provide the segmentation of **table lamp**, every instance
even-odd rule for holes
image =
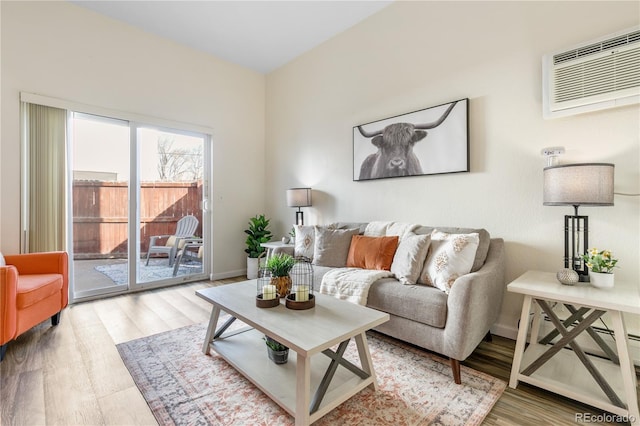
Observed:
[[[614,164],[606,163],[582,163],[551,166],[544,168],[544,188],[543,205],[551,206],[570,205],[574,206],[574,215],[565,215],[564,236],[564,262],[565,268],[571,268],[577,272],[581,281],[588,281],[588,271],[582,257],[588,248],[588,217],[578,215],[578,206],[612,206],[614,194]]]
[[[297,207],[296,217],[295,224],[299,225],[303,225],[304,223],[303,213],[300,208],[303,207],[307,207],[312,205],[311,194],[311,188],[292,188],[287,190],[286,194],[287,200],[287,205],[290,207]]]

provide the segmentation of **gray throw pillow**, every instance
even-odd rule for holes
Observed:
[[[400,241],[398,248],[395,254],[391,268],[391,271],[402,284],[416,284],[421,272],[427,256],[431,240],[431,235],[417,235],[413,233],[409,233],[405,238]]]
[[[323,227],[315,226],[314,264],[321,266],[334,267],[345,267],[352,236],[359,234],[359,228],[342,230],[340,229],[331,229]]]

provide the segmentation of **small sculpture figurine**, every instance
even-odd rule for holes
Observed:
[[[572,269],[566,268],[557,272],[556,277],[561,284],[568,285],[572,285],[576,284],[579,280],[579,276],[577,272]]]

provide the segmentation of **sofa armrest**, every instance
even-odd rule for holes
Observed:
[[[3,345],[14,338],[17,330],[17,305],[16,301],[17,295],[17,286],[18,272],[15,266],[9,265],[5,266],[0,266],[0,345]]]
[[[490,248],[484,265],[477,271],[458,278],[454,283],[449,294],[447,305],[447,321],[445,327],[445,346],[450,357],[460,360],[467,358],[482,340],[499,316],[505,289],[504,271],[505,267],[504,250],[504,242],[501,238],[491,239]]]

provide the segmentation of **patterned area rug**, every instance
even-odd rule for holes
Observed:
[[[206,324],[198,324],[116,345],[118,351],[160,425],[293,425],[295,420],[213,351],[211,356],[204,355],[201,350],[206,330]],[[317,421],[314,425],[479,425],[505,390],[505,382],[461,365],[462,385],[455,385],[448,360],[417,349],[376,333],[369,333],[368,339],[380,390],[365,389]],[[351,341],[346,356],[357,363],[357,350]]]
[[[173,276],[173,266],[168,266],[168,261],[165,257],[164,259],[150,259],[149,266],[145,266],[146,260],[141,260],[139,264],[139,274],[140,282],[146,282],[172,278]],[[96,266],[95,270],[102,273],[111,279],[117,285],[128,284],[128,262],[114,261],[119,263],[114,263],[107,265]],[[197,261],[185,260],[181,264],[177,273],[177,276],[189,274],[202,273],[202,263]]]

